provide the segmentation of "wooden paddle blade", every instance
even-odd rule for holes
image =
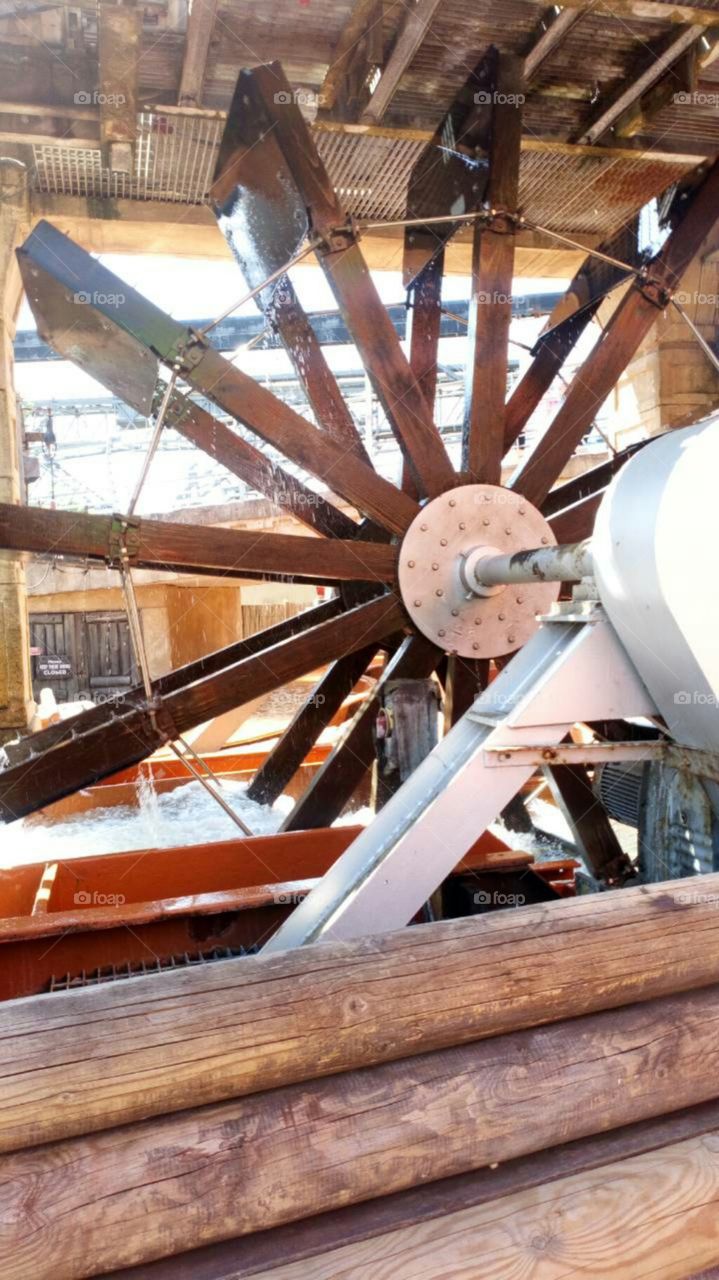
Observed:
[[[391,532],[403,532],[417,513],[417,504],[368,466],[213,349],[206,340],[161,311],[51,225],[42,221],[16,253],[29,301],[44,339],[113,388],[112,360],[107,354],[115,338],[129,336],[152,357],[177,370],[184,380],[264,440]]]

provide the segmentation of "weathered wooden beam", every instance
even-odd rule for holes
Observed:
[[[326,1213],[267,1232],[226,1241],[122,1272],[112,1280],[241,1280],[254,1275],[276,1275],[270,1268],[282,1267],[277,1280],[305,1280],[311,1258],[313,1272],[332,1267],[331,1280],[335,1280],[338,1266],[348,1278],[347,1267],[354,1259],[346,1247],[371,1242],[371,1270],[376,1273],[382,1245],[392,1249],[391,1275],[397,1275],[397,1242],[403,1229],[412,1228],[412,1240],[418,1244],[418,1224],[434,1224],[441,1235],[412,1259],[412,1280],[423,1265],[433,1268],[425,1280],[436,1280],[437,1249],[448,1234],[448,1215],[456,1215],[486,1204],[505,1225],[509,1217],[522,1223],[522,1238],[532,1235],[517,1264],[524,1266],[527,1250],[536,1255],[536,1240],[545,1238],[547,1205],[556,1197],[564,1206],[570,1184],[574,1195],[581,1187],[577,1176],[601,1169],[601,1186],[611,1185],[615,1170],[605,1168],[617,1161],[620,1176],[632,1168],[624,1163],[647,1152],[657,1152],[664,1166],[674,1153],[659,1149],[696,1138],[704,1139],[719,1129],[719,1102],[710,1102],[662,1117],[562,1145],[496,1166],[458,1175],[375,1200]],[[481,1236],[476,1241],[470,1236],[469,1267],[473,1267],[479,1255],[488,1266],[486,1250],[487,1217],[479,1217]],[[683,1232],[683,1219],[647,1192],[652,1212]],[[597,1180],[591,1176],[585,1180],[592,1213],[596,1215]],[[625,1233],[629,1242],[635,1239],[642,1203],[632,1204],[633,1228]],[[505,1280],[508,1253],[503,1248],[495,1280]],[[538,1201],[544,1218],[530,1228],[529,1217]],[[714,1253],[694,1252],[695,1265],[702,1265]],[[683,1166],[677,1163],[675,1178],[666,1179],[668,1189],[682,1176]],[[580,1263],[585,1254],[585,1236],[576,1255]],[[456,1270],[458,1256],[454,1251],[449,1266]],[[296,1277],[290,1263],[304,1264]],[[691,1280],[712,1280],[709,1271]],[[696,1241],[696,1249],[704,1250],[704,1238]],[[530,1201],[520,1194],[536,1190]]]
[[[430,231],[406,230],[404,240],[403,275],[412,280],[407,292],[409,356],[411,370],[433,415],[435,406],[438,358],[438,347],[441,330],[442,314],[441,294],[444,265],[444,247]],[[413,474],[409,464],[403,460],[402,488],[414,497],[418,496]]]
[[[491,1199],[491,1178],[486,1178],[487,1199],[472,1209],[447,1205],[428,1218],[391,1229],[380,1206],[367,1205],[362,1215],[366,1223],[374,1209],[378,1231],[367,1231],[363,1242],[349,1246],[358,1226],[350,1222],[348,1235],[328,1251],[319,1244],[310,1256],[313,1280],[361,1280],[365,1275],[391,1273],[393,1280],[436,1280],[437,1275],[472,1274],[480,1257],[483,1280],[498,1280],[533,1272],[537,1280],[566,1268],[578,1275],[592,1268],[606,1280],[626,1280],[645,1271],[648,1253],[662,1280],[716,1280],[719,1254],[714,1226],[719,1186],[719,1125],[690,1139],[656,1148],[631,1158],[630,1140],[624,1129],[616,1133],[616,1161],[599,1167],[593,1161],[593,1138],[574,1144],[576,1165],[588,1169],[552,1180],[553,1151],[516,1162],[517,1166],[533,1162],[534,1178],[525,1189],[502,1195],[502,1170],[494,1173],[500,1200]],[[242,1270],[242,1256],[252,1258],[251,1239],[234,1244],[239,1268],[230,1270],[224,1257],[217,1272],[202,1270],[202,1280],[239,1280],[260,1270]],[[262,1280],[305,1280],[309,1264],[304,1260],[286,1266],[280,1252],[276,1264],[261,1269]],[[163,1280],[170,1272],[131,1270],[126,1280]],[[310,1237],[328,1223],[328,1216],[297,1226]],[[173,1280],[199,1276],[181,1267],[171,1275]],[[271,1233],[274,1247],[282,1244],[273,1238],[283,1232],[288,1245],[289,1227]],[[289,1247],[290,1256],[302,1246],[296,1238]],[[667,1135],[671,1134],[671,1121],[663,1121]],[[513,1171],[502,1165],[506,1177]]]
[[[388,584],[395,581],[397,549],[379,542],[315,538],[259,531],[208,527],[128,517],[98,515],[0,504],[0,549],[85,558],[112,564],[119,563],[122,544],[126,546],[128,563],[133,567],[166,569],[179,572],[216,571],[223,576],[242,577],[246,574],[280,576],[285,580],[314,582],[369,581]]]
[[[371,662],[377,651],[374,645],[337,660],[319,680],[293,718],[253,779],[247,791],[248,798],[262,804],[272,805],[283,791],[299,768],[320,735],[327,727]]]
[[[709,28],[717,24],[717,10],[678,3],[667,4],[662,0],[599,0],[563,0],[563,7],[597,13],[607,20],[627,18],[675,25],[694,24]]]
[[[575,141],[585,144],[595,144],[620,118],[632,106],[693,46],[700,40],[706,29],[703,24],[695,24],[687,27],[675,29],[662,46],[648,55],[642,68],[631,77],[628,83],[604,102],[600,101],[591,122],[585,127]]]
[[[418,0],[412,9],[407,9],[394,45],[376,86],[362,115],[362,121],[370,123],[380,122],[395,93],[404,74],[421,44],[431,24],[438,6],[439,0]]]
[[[137,136],[138,91],[142,28],[142,9],[132,4],[125,5],[100,3],[98,7],[98,49],[100,92],[100,140],[106,145],[110,169],[130,174],[133,168],[135,143]]]
[[[494,55],[490,86],[492,98],[488,188],[485,196],[494,215],[486,228],[476,224],[474,230],[472,284],[468,331],[469,352],[466,369],[463,439],[463,470],[473,482],[499,484],[504,445],[509,333],[512,311],[515,224],[512,219],[518,212],[519,171],[524,81],[521,59],[511,55]]]
[[[202,92],[212,36],[218,9],[219,0],[193,0],[188,11],[185,47],[177,102],[181,106],[200,106],[202,102]]]
[[[600,340],[573,378],[562,406],[530,455],[512,479],[511,486],[537,505],[541,504],[606,398],[649,330],[706,236],[719,219],[719,163],[715,162],[704,180],[690,198],[682,219],[647,268],[647,278],[637,279],[611,318]]]
[[[423,491],[432,497],[455,483],[454,473],[426,401],[403,352],[396,333],[381,302],[362,255],[354,229],[349,224],[317,151],[309,130],[296,104],[276,99],[292,92],[280,66],[275,63],[246,73],[243,82],[249,96],[257,94],[309,216],[311,234],[317,238],[317,256],[337,299],[338,305],[403,452]]]
[[[719,1065],[719,989],[715,986],[563,1021],[541,1029],[512,1032],[498,1041],[484,1040],[365,1069],[154,1119],[132,1128],[126,1126],[7,1154],[2,1161],[3,1187],[9,1208],[3,1234],[3,1275],[9,1280],[53,1280],[59,1273],[72,1280],[147,1261],[235,1235],[246,1234],[475,1169],[714,1099]],[[28,1184],[43,1213],[27,1214]],[[714,1256],[719,1249],[711,1231]]]
[[[613,124],[613,138],[629,138],[650,132],[652,118],[679,95],[692,93],[696,87],[696,77],[698,62],[698,51],[703,41],[707,39],[706,34],[702,40],[691,45],[664,75],[652,86],[625,109]]]
[[[318,533],[335,538],[356,537],[358,526],[350,517],[312,490],[257,448],[188,397],[175,392],[169,402],[165,420],[167,425],[172,427],[278,507]]]
[[[375,759],[374,731],[381,693],[389,680],[400,678],[425,678],[432,673],[440,657],[439,651],[421,636],[414,636],[404,641],[394,656],[388,663],[379,681],[358,709],[342,737],[308,785],[280,829],[290,831],[330,825],[339,816]]]
[[[155,706],[120,706],[111,723],[111,733],[105,720],[100,724],[77,716],[74,726],[76,736],[58,747],[33,757],[30,768],[26,763],[6,770],[0,775],[0,818],[6,822],[40,808],[76,790],[142,760],[164,742],[171,741],[189,729],[250,700],[266,694],[340,656],[395,634],[404,625],[404,613],[396,597],[388,593],[292,638],[164,694]]]
[[[718,874],[437,923],[346,943],[324,943],[279,954],[231,960],[217,965],[0,1004],[0,1150],[6,1151],[270,1089],[355,1068],[364,1067],[714,984],[719,973]],[[92,1024],[93,1036],[77,1056],[77,1028]],[[362,1006],[361,1020],[343,1016],[357,1001]],[[452,1001],[436,1001],[437,989],[452,991]]]
[[[550,57],[581,18],[581,9],[551,7],[544,11],[528,48],[524,53],[524,77],[527,84],[539,70],[543,63]]]
[[[570,543],[584,540],[592,535],[597,512],[605,491],[599,491],[582,499],[550,517],[549,522],[558,543]]]
[[[377,0],[354,0],[337,42],[332,52],[332,58],[319,91],[319,105],[324,110],[330,111],[335,105],[343,82],[351,65],[354,51],[357,45],[366,34],[368,23],[377,10]]]

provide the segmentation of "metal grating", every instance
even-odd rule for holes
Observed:
[[[132,176],[111,172],[103,166],[100,149],[40,144],[34,147],[36,187],[42,192],[98,198],[152,200],[195,205],[207,202],[224,121],[200,116],[146,112],[140,115],[135,170]],[[552,150],[526,150],[521,159],[520,204],[528,218],[556,229],[576,233],[608,235],[625,223],[643,204],[664,190],[692,167],[692,161],[665,162],[642,156],[570,155]],[[407,190],[411,171],[426,145],[422,140],[316,130],[314,136],[321,156],[346,210],[357,218],[397,219],[407,215]]]
[[[215,947],[210,952],[188,953],[172,956],[165,960],[126,962],[119,965],[110,965],[88,972],[84,970],[74,976],[68,973],[59,977],[51,976],[47,990],[52,993],[111,983],[130,978],[154,975],[163,972],[202,966],[227,959],[242,957],[256,953],[257,947]]]

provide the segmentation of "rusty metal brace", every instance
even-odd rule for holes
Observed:
[[[635,282],[635,286],[646,299],[660,311],[664,311],[672,301],[672,291],[666,284],[644,272],[640,271],[637,275]]]

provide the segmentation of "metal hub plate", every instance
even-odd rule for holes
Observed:
[[[447,652],[470,658],[491,658],[511,653],[523,646],[538,627],[538,616],[547,612],[559,595],[560,583],[509,585],[483,598],[467,591],[460,576],[463,558],[478,547],[485,547],[496,553],[509,553],[557,543],[551,528],[540,512],[520,495],[498,486],[476,484],[456,487],[426,504],[408,529],[400,548],[399,583],[404,605],[416,626],[425,636]]]

